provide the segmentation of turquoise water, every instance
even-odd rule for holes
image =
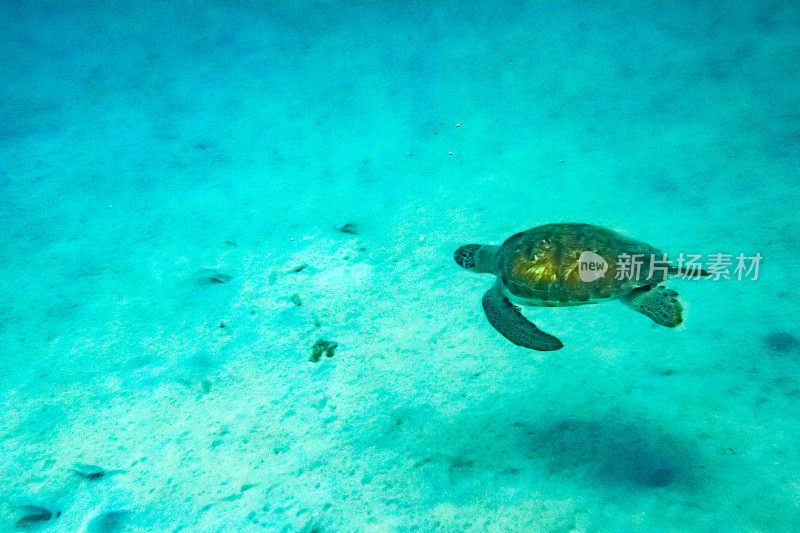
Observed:
[[[315,2],[229,2],[3,2],[0,6],[0,280],[0,530],[67,531],[796,531],[800,529],[800,294],[792,275],[800,242],[800,8],[795,2]],[[533,322],[565,343],[561,350],[543,353],[515,346],[488,325],[480,303],[493,278],[471,274],[455,265],[452,252],[465,242],[500,244],[514,232],[567,220],[601,225],[677,254],[762,255],[758,279],[670,280],[685,309],[683,325],[667,329],[617,303],[523,311]]]

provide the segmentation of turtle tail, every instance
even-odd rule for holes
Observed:
[[[490,273],[495,274],[497,271],[497,262],[496,253],[499,248],[498,246],[471,244],[460,246],[455,252],[454,257],[456,263],[460,266],[468,270],[479,273]]]

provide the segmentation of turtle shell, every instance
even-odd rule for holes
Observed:
[[[572,223],[557,223],[537,227],[514,235],[505,241],[498,252],[498,276],[511,299],[524,305],[564,306],[586,304],[615,298],[638,287],[657,283],[666,278],[666,258],[662,252],[645,243],[631,239],[600,226]],[[638,264],[638,272],[629,266]]]

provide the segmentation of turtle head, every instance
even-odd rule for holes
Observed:
[[[454,256],[455,262],[460,266],[468,270],[479,273],[496,273],[496,254],[497,247],[493,246],[474,244],[462,245],[455,251]]]

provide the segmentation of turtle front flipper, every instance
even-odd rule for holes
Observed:
[[[654,322],[667,327],[674,327],[682,323],[682,306],[676,292],[661,285],[639,287],[619,299],[635,310],[651,318]]]
[[[488,320],[495,329],[514,344],[531,349],[543,351],[551,351],[560,349],[564,346],[559,339],[542,331],[524,317],[516,306],[511,303],[501,292],[496,284],[486,292],[482,301],[484,310]]]

